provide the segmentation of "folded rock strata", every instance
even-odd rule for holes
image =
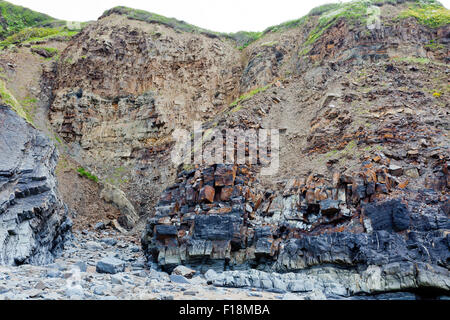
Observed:
[[[63,248],[64,242],[70,237],[71,221],[67,216],[67,208],[59,196],[54,172],[58,156],[56,148],[46,136],[34,128],[7,106],[0,106],[0,265],[47,264],[53,262],[55,255],[59,254]]]

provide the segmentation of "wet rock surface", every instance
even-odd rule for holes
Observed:
[[[70,239],[71,220],[67,215],[67,209],[60,198],[54,173],[58,155],[55,147],[45,135],[34,128],[7,106],[0,106],[0,249],[0,265],[45,264],[52,262],[56,255],[60,254],[66,240]]]

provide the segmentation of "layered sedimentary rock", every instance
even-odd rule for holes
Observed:
[[[386,186],[392,176],[381,171],[378,179],[369,176],[334,176],[334,185],[312,176],[305,180],[291,179],[280,192],[261,189],[248,166],[218,165],[195,170],[181,172],[177,184],[166,190],[155,209],[155,217],[149,220],[143,239],[149,257],[168,269],[181,263],[198,265],[203,269],[213,267],[223,270],[256,267],[290,272],[322,264],[334,264],[352,267],[384,264],[396,261],[420,261],[447,267],[449,256],[448,230],[450,226],[446,207],[448,200],[441,201],[439,193],[428,189],[406,192],[394,186]]]
[[[102,179],[123,189],[139,215],[146,214],[157,200],[158,196],[174,177],[175,171],[169,158],[173,142],[171,134],[176,128],[190,128],[193,121],[205,121],[230,103],[232,97],[238,94],[238,77],[241,71],[239,52],[231,43],[203,35],[186,32],[181,33],[166,26],[128,19],[123,15],[111,13],[102,17],[98,22],[87,27],[69,44],[58,64],[54,78],[54,98],[50,113],[50,121],[54,128],[71,147],[71,152],[74,157]]]
[[[0,249],[0,264],[6,265],[37,264],[47,264],[53,262],[54,257],[62,251],[65,242],[70,235],[71,222],[67,215],[67,209],[59,196],[54,172],[58,156],[56,148],[46,136],[35,129],[7,106],[0,106]]]
[[[181,264],[205,272],[209,269],[234,271],[254,268],[270,272],[318,275],[329,265],[336,280],[318,286],[338,286],[334,293],[341,296],[401,290],[410,291],[427,288],[448,292],[449,246],[449,179],[447,74],[449,34],[447,25],[432,27],[413,17],[399,18],[411,3],[379,3],[381,25],[369,29],[366,19],[367,2],[312,13],[303,19],[270,30],[240,52],[228,38],[184,31],[154,21],[150,23],[129,18],[123,10],[112,10],[80,33],[62,54],[55,75],[54,99],[50,112],[51,124],[70,146],[71,154],[105,180],[121,178],[113,184],[126,192],[121,210],[150,215],[142,240],[148,260],[169,271]],[[193,165],[189,163],[176,167],[169,158],[175,142],[171,135],[176,128],[188,129],[195,120],[206,122],[204,129],[277,129],[280,134],[280,167],[276,174],[267,177],[260,174],[261,164]],[[301,284],[288,284],[289,291],[302,291]],[[218,283],[233,285],[233,280],[219,278]],[[374,274],[372,283],[364,287],[369,275]]]

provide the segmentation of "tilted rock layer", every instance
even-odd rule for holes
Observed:
[[[59,197],[54,172],[58,156],[56,148],[45,135],[34,128],[7,106],[0,106],[0,228],[0,265],[47,264],[53,262],[55,256],[62,251],[64,243],[70,234],[71,222],[67,217],[67,209]]]

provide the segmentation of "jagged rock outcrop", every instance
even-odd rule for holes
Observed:
[[[449,40],[448,25],[435,26],[412,15],[401,16],[413,3],[408,1],[356,2],[333,8],[325,7],[299,20],[269,30],[240,52],[228,38],[181,29],[127,15],[128,9],[111,10],[76,36],[61,56],[55,76],[54,98],[49,117],[54,128],[69,144],[72,155],[105,180],[121,177],[115,184],[127,194],[122,210],[151,215],[141,241],[148,260],[169,272],[180,264],[205,272],[209,269],[223,271],[255,268],[270,272],[301,273],[330,266],[362,278],[354,283],[364,283],[363,272],[382,274],[366,289],[346,287],[342,296],[400,290],[411,291],[428,287],[438,291],[448,291],[449,248],[449,216],[448,89],[444,84],[448,79]],[[206,130],[243,129],[278,129],[281,135],[280,168],[273,177],[260,174],[263,160],[256,164],[187,164],[176,167],[170,160],[170,152],[175,144],[171,134],[176,129],[189,129],[194,121],[204,121]],[[380,8],[380,25],[369,29],[367,18],[369,4]],[[389,276],[397,269],[401,270],[391,284]],[[423,281],[422,273],[431,274],[429,279]],[[246,154],[253,152],[250,140]]]
[[[247,51],[250,57],[240,82],[242,88],[249,90],[257,86],[266,86],[259,94],[246,96],[216,118],[217,129],[244,129],[277,128],[281,133],[280,170],[275,176],[265,177],[259,173],[259,166],[215,166],[199,165],[193,170],[180,172],[175,183],[163,193],[143,236],[143,246],[149,260],[168,271],[181,264],[202,271],[243,270],[253,268],[270,272],[302,274],[315,271],[320,282],[324,266],[331,266],[336,278],[340,279],[340,269],[364,280],[331,280],[326,284],[305,280],[304,286],[322,288],[337,286],[337,291],[329,290],[325,295],[351,296],[396,291],[434,290],[441,293],[448,292],[449,246],[448,229],[449,154],[445,143],[448,127],[448,102],[439,101],[436,90],[415,90],[418,82],[428,83],[426,73],[440,79],[447,71],[443,63],[448,55],[444,50],[430,51],[425,44],[440,36],[443,44],[447,33],[420,25],[412,18],[368,32],[365,26],[339,19],[314,42],[306,46],[308,34],[314,34],[314,24],[309,19],[304,28],[284,33],[277,38],[273,35],[251,45]],[[235,281],[239,273],[226,272],[218,279],[217,285],[254,286],[246,280]],[[367,277],[361,275],[376,269],[379,275],[375,282],[361,290]],[[384,20],[395,18],[390,12],[390,4],[382,7]],[[412,67],[408,62],[412,55],[419,65]],[[298,75],[284,78],[286,70]],[[251,142],[246,150],[247,155],[253,151]],[[421,281],[423,273],[431,276],[428,280]],[[348,288],[351,281],[359,288]],[[302,39],[298,45],[293,44],[294,39]],[[437,79],[430,85],[439,86]],[[288,292],[291,284],[285,283]]]
[[[103,17],[97,22],[87,27],[69,43],[58,64],[55,77],[54,98],[49,117],[54,128],[71,147],[71,154],[103,180],[111,181],[123,190],[140,215],[147,213],[156,202],[159,195],[173,178],[176,173],[170,159],[170,151],[174,142],[171,135],[175,128],[189,128],[193,122],[207,120],[229,104],[232,98],[238,94],[238,85],[241,66],[239,51],[231,43],[199,34],[181,33],[166,26],[128,19],[124,15],[112,14]]]
[[[241,271],[229,271],[219,274],[208,271],[205,275],[209,283],[219,287],[244,288],[256,288],[281,293],[290,292],[303,295],[307,299],[315,300],[330,299],[351,299],[364,300],[374,299],[387,300],[392,299],[399,300],[414,300],[418,298],[433,298],[447,296],[450,289],[450,275],[447,269],[421,263],[415,264],[410,262],[396,263],[379,266],[371,266],[363,271],[326,266],[299,271],[295,273],[268,273],[255,270]]]
[[[62,251],[65,241],[70,237],[71,221],[67,214],[67,208],[59,196],[54,172],[58,157],[57,150],[48,138],[30,125],[7,106],[1,105],[0,110],[0,229],[0,264],[5,265],[38,264],[48,264],[53,262],[54,257]]]

